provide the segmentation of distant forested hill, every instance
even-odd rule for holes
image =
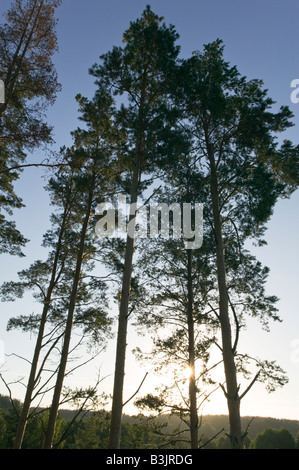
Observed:
[[[256,435],[268,428],[277,429],[286,428],[296,439],[296,436],[299,431],[299,420],[278,419],[269,417],[242,417],[242,428],[248,432],[248,436],[252,441],[256,436]],[[202,419],[200,430],[200,435],[202,435],[206,438],[211,438],[221,431],[223,429],[224,434],[229,432],[229,421],[227,415],[204,415]],[[156,418],[156,420],[168,421],[168,431],[172,430],[179,426],[181,422],[180,418],[176,416],[172,416],[170,417]],[[127,420],[131,420],[133,417],[126,417]],[[207,439],[203,439],[204,442]]]
[[[247,430],[250,441],[254,440],[256,435],[269,428],[277,430],[284,428],[288,430],[295,439],[299,430],[299,420],[278,419],[267,417],[242,417],[242,426],[244,431]],[[143,426],[146,423],[154,423],[157,425],[166,424],[163,428],[163,434],[169,435],[176,432],[179,428],[182,432],[185,428],[187,432],[180,435],[181,439],[188,439],[188,435],[187,426],[182,422],[178,416],[174,415],[169,416],[153,417],[148,421],[144,415],[141,414],[137,416],[124,415],[123,420],[124,425],[129,429],[142,430],[139,426]],[[224,415],[207,415],[202,417],[200,430],[201,442],[206,443],[215,436],[219,437],[224,436],[229,432],[229,427],[228,416]],[[71,422],[76,411],[68,410],[60,410],[59,415],[65,423]],[[0,396],[0,409],[7,411],[11,408],[11,402],[8,396]],[[109,425],[108,413],[103,413],[99,421],[103,420]],[[17,409],[21,406],[21,402],[15,399],[15,405]],[[90,412],[85,415],[84,421],[93,415]],[[104,427],[102,431],[105,435]]]
[[[299,430],[299,420],[278,419],[269,417],[242,417],[242,426],[243,430],[246,430],[248,426],[248,435],[251,440],[254,439],[257,434],[263,431],[268,428],[277,429],[286,428],[295,438]],[[210,435],[215,434],[219,430],[224,428],[227,432],[229,428],[228,421],[228,416],[222,415],[207,415],[203,417],[201,429],[202,433]]]

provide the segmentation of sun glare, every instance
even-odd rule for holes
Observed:
[[[192,373],[192,368],[189,366],[188,366],[184,369],[183,374],[185,379],[189,379],[191,377]]]

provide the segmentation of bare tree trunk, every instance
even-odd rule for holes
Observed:
[[[43,337],[46,323],[50,300],[52,292],[52,286],[49,286],[47,297],[43,310],[37,339],[35,347],[33,359],[31,365],[30,373],[27,386],[26,393],[23,405],[21,414],[19,420],[14,443],[14,449],[21,449],[24,435],[27,424],[32,398],[33,393],[36,381],[35,378],[40,354],[42,346]]]
[[[144,108],[146,96],[146,78],[144,75],[143,79],[138,116],[139,128],[136,140],[135,152],[130,192],[130,201],[132,212],[129,217],[130,231],[127,236],[126,247],[120,304],[118,324],[118,331],[116,355],[112,404],[110,428],[109,441],[109,449],[120,449],[122,412],[123,408],[123,392],[125,372],[126,348],[130,293],[135,239],[135,231],[139,185],[141,177],[141,169],[144,158],[144,146],[145,124]]]
[[[191,447],[193,449],[198,449],[198,425],[197,402],[197,388],[196,384],[195,363],[195,351],[194,328],[193,305],[193,294],[192,271],[192,251],[187,249],[188,261],[188,353],[189,355],[188,360],[191,373],[189,379],[189,390],[190,412],[190,425]]]
[[[237,375],[233,348],[232,343],[231,327],[229,317],[227,284],[226,279],[225,253],[222,232],[219,203],[219,198],[217,172],[214,155],[214,151],[212,145],[208,145],[208,155],[210,163],[211,173],[211,184],[210,184],[213,212],[214,227],[216,242],[217,275],[218,279],[219,295],[219,314],[222,338],[222,350],[225,373],[226,381],[226,396],[228,407],[230,427],[230,436],[233,449],[239,449],[243,448],[243,442],[240,412],[240,404],[239,389],[237,381]]]
[[[85,239],[91,213],[93,194],[92,189],[89,194],[85,217],[82,226],[80,238],[80,242],[76,261],[76,265],[69,305],[66,326],[64,336],[64,340],[58,372],[51,406],[44,444],[44,449],[51,449],[53,445],[53,441],[59,406],[68,358],[70,344],[72,331],[74,314],[76,302],[77,292],[80,281],[81,270],[84,253],[85,243]]]
[[[69,209],[68,205],[66,205],[60,230],[53,264],[51,277],[44,304],[37,338],[32,362],[25,397],[16,433],[14,444],[14,449],[19,449],[21,448],[28,419],[30,407],[35,386],[37,380],[36,375],[40,354],[42,347],[44,333],[52,295],[54,289],[57,283],[57,268],[62,246],[62,240],[64,232],[67,215]]]
[[[118,332],[116,356],[113,395],[110,429],[109,444],[109,449],[118,449],[120,446],[122,413],[123,405],[123,393],[125,370],[127,332],[128,322],[129,302],[134,250],[134,236],[136,221],[136,211],[135,214],[130,214],[129,222],[131,225],[131,236],[128,234],[126,242],[126,247],[123,278],[118,323]],[[137,152],[133,171],[131,187],[131,205],[136,204],[137,202],[140,173],[139,153]]]

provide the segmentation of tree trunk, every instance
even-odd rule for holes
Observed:
[[[50,300],[52,292],[52,288],[50,286],[43,310],[40,324],[39,331],[36,343],[27,386],[26,393],[23,405],[21,414],[19,420],[14,443],[14,449],[21,449],[25,431],[27,424],[29,412],[32,401],[32,397],[36,381],[36,373],[40,354],[42,346],[43,337],[46,323]]]
[[[47,317],[53,291],[57,283],[57,268],[62,246],[62,242],[68,210],[69,210],[68,205],[66,205],[64,213],[56,249],[52,272],[50,281],[45,300],[40,324],[32,362],[25,397],[20,418],[18,424],[14,444],[14,449],[19,449],[21,448],[28,419],[29,412],[32,401],[32,397],[37,378],[36,375],[40,353],[41,351],[44,333],[47,320]]]
[[[77,256],[73,284],[69,304],[66,326],[64,336],[64,340],[58,372],[52,401],[44,444],[44,449],[51,449],[53,445],[53,441],[56,423],[60,400],[65,374],[68,358],[70,344],[72,331],[74,314],[76,302],[77,292],[80,281],[81,270],[84,253],[85,241],[86,234],[90,218],[92,203],[93,191],[90,191],[87,205],[86,212],[81,231],[79,248]]]
[[[110,429],[109,440],[109,449],[120,449],[122,412],[123,406],[123,391],[125,371],[126,349],[127,332],[129,308],[129,303],[135,239],[136,213],[139,187],[139,183],[141,178],[141,169],[144,156],[144,146],[145,124],[144,107],[146,99],[146,76],[144,73],[143,78],[138,116],[139,129],[137,134],[134,161],[131,183],[130,194],[130,199],[131,209],[136,208],[130,212],[129,220],[130,226],[130,234],[127,235],[123,277],[119,312],[117,345],[115,365],[114,382],[112,404]]]
[[[210,186],[213,210],[213,216],[216,245],[217,271],[219,294],[219,314],[222,338],[222,350],[226,382],[226,395],[228,407],[230,427],[230,436],[233,449],[243,449],[243,441],[241,423],[239,389],[237,381],[237,375],[232,341],[231,328],[229,316],[227,287],[226,278],[225,255],[220,214],[217,172],[212,145],[208,145],[208,155],[210,163],[211,173],[211,181]]]
[[[188,261],[188,313],[188,361],[190,369],[191,374],[189,378],[189,391],[190,413],[190,426],[191,448],[194,449],[198,449],[198,425],[197,402],[197,391],[195,369],[195,351],[194,328],[193,305],[193,294],[192,271],[192,251],[187,249]]]
[[[123,403],[123,393],[125,369],[127,330],[128,322],[129,302],[134,250],[134,237],[127,235],[124,265],[124,269],[120,304],[118,326],[117,348],[116,353],[115,369],[113,395],[110,429],[109,444],[109,449],[118,449],[120,446],[122,413]],[[131,205],[137,203],[138,191],[140,172],[139,152],[137,152],[133,171],[131,187]],[[136,211],[135,214],[130,214],[129,221],[133,235],[135,230],[133,230],[136,224]]]

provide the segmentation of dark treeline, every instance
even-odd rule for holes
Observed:
[[[18,281],[5,281],[0,289],[2,301],[15,301],[30,293],[39,306],[34,313],[9,319],[7,329],[28,332],[36,339],[22,403],[13,407],[15,432],[7,441],[7,446],[21,449],[34,436],[38,448],[49,449],[62,446],[117,449],[121,446],[168,446],[167,437],[161,435],[159,420],[145,427],[124,419],[125,374],[129,324],[154,344],[150,355],[138,347],[135,354],[148,370],[154,370],[165,378],[160,388],[142,396],[142,383],[131,398],[140,410],[158,416],[171,413],[189,430],[176,428],[176,441],[193,449],[202,448],[201,415],[205,401],[212,401],[214,391],[219,390],[224,394],[228,411],[227,442],[221,444],[237,450],[248,446],[248,434],[241,417],[242,400],[259,381],[271,392],[289,382],[286,373],[273,358],[256,358],[254,350],[243,352],[241,345],[248,317],[256,318],[259,327],[269,330],[272,322],[280,322],[276,296],[267,294],[268,269],[248,249],[248,243],[265,245],[267,224],[278,200],[290,197],[298,187],[298,147],[288,140],[278,140],[291,125],[293,116],[287,105],[273,111],[275,103],[259,79],[249,80],[225,60],[225,47],[220,39],[205,45],[188,59],[180,57],[179,34],[148,6],[123,34],[123,43],[102,55],[89,71],[96,83],[93,97],[76,96],[80,126],[72,131],[72,144],[39,163],[30,164],[30,151],[53,145],[52,130],[43,120],[46,108],[53,103],[60,87],[52,58],[57,49],[56,13],[60,0],[15,0],[6,15],[6,21],[0,28],[0,78],[5,84],[5,100],[0,109],[0,204],[0,252],[21,257],[27,241],[10,217],[15,209],[21,209],[23,203],[13,189],[24,168],[32,166],[48,167],[46,189],[51,202],[50,229],[44,232],[42,244],[48,251],[48,258],[34,262],[17,274]],[[110,341],[115,341],[116,359],[110,369],[114,382],[111,398],[103,392],[103,376],[92,377],[90,387],[69,389],[67,378],[76,374],[80,385],[80,365],[97,359]],[[71,423],[67,423],[59,416],[59,409],[69,402],[75,403],[78,411]],[[105,407],[111,409],[104,420],[100,413],[83,421],[82,414]],[[116,209],[121,196],[131,209],[127,215]],[[153,217],[142,220],[151,205],[158,205],[156,221]],[[13,388],[2,373],[1,380],[13,399]],[[51,402],[46,413],[40,413],[45,396]],[[66,438],[69,425],[73,428],[71,444]],[[118,327],[116,339],[111,334],[113,323]],[[7,427],[4,414],[1,426]]]
[[[141,414],[136,416],[123,415],[123,428],[121,442],[121,449],[186,449],[190,447],[188,440],[189,431],[177,415],[169,415],[162,417],[146,417]],[[59,425],[57,429],[57,448],[64,449],[107,449],[109,434],[110,414],[104,411],[95,413],[89,413],[77,421],[73,421],[76,411],[61,409],[59,413]],[[242,417],[242,424],[244,429],[248,427],[248,433],[246,437],[246,449],[263,448],[282,448],[291,449],[299,447],[299,421],[283,420],[271,418],[251,417]],[[230,448],[230,440],[226,433],[229,427],[228,416],[207,415],[202,418],[200,429],[201,438],[200,445],[202,449],[225,449]],[[13,442],[17,424],[17,418],[9,397],[0,397],[0,427],[1,431],[0,442],[0,449],[10,448]],[[23,444],[24,449],[41,449],[42,437],[42,425],[48,419],[46,410],[30,422]],[[21,407],[21,403],[15,400],[14,407]],[[178,437],[178,430],[184,431]]]

